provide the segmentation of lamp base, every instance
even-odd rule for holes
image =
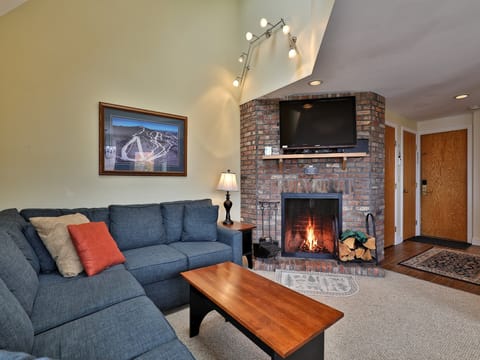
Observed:
[[[230,217],[230,210],[232,206],[232,202],[230,200],[230,195],[228,190],[226,193],[226,201],[225,199],[224,205],[226,212],[226,217],[224,221],[223,222],[224,225],[232,225],[233,223],[233,222]]]

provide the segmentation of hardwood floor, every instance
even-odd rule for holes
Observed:
[[[411,276],[427,281],[433,282],[438,284],[480,295],[480,285],[477,285],[462,281],[410,268],[399,264],[400,262],[410,258],[432,247],[432,245],[409,241],[405,241],[398,245],[392,246],[385,249],[384,259],[380,265],[385,269]],[[480,246],[471,246],[464,252],[480,255]]]

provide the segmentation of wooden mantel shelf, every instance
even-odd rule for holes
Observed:
[[[285,159],[307,159],[330,158],[342,158],[342,169],[344,169],[345,171],[347,158],[354,157],[366,157],[369,155],[365,152],[358,152],[354,153],[323,153],[317,154],[319,153],[309,154],[286,154],[270,155],[266,155],[261,158],[264,160],[278,160],[280,165]]]

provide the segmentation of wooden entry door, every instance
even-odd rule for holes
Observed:
[[[407,131],[403,131],[403,240],[416,236],[416,134]]]
[[[384,214],[384,247],[392,246],[395,242],[395,202],[396,182],[395,178],[396,156],[395,128],[387,125],[385,127],[385,163],[384,196],[385,207]]]
[[[467,243],[467,130],[459,130],[425,135],[421,135],[421,177],[422,181],[421,210],[421,235],[443,238]]]

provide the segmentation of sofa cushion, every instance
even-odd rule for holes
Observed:
[[[25,219],[23,218],[16,208],[8,208],[10,209],[5,209],[0,211],[0,223],[7,222],[11,222],[16,223],[20,225],[25,225],[26,223]]]
[[[135,360],[190,360],[188,359],[195,360],[195,359],[186,346],[177,339],[174,339],[170,341],[161,345],[150,351],[135,358]]]
[[[194,241],[216,241],[217,237],[217,233],[218,205],[212,206],[185,205],[183,227],[183,231],[181,240],[189,242]]]
[[[40,263],[38,257],[23,232],[22,226],[14,223],[9,223],[5,224],[1,224],[0,227],[1,229],[5,230],[21,251],[30,264],[37,274],[40,272]]]
[[[79,213],[75,214],[65,215],[57,217],[31,217],[30,221],[35,227],[39,235],[55,262],[59,271],[63,276],[68,277],[76,276],[83,271],[83,267],[71,239],[66,225],[75,224],[89,223],[88,217]]]
[[[108,227],[109,225],[109,209],[105,207],[102,207],[98,208],[79,208],[71,209],[72,213],[80,213],[84,215],[92,222],[104,222]]]
[[[233,257],[232,248],[229,246],[220,242],[202,241],[204,242],[185,242],[176,242],[169,245],[187,256],[188,260],[188,268],[191,269],[207,266],[227,261],[232,261]]]
[[[56,274],[56,282],[53,274],[40,275],[40,285],[31,317],[36,335],[37,334],[100,310],[125,300],[144,295],[144,290],[129,272],[120,268],[114,271],[105,271],[100,274],[90,277],[81,276],[73,278],[65,278]]]
[[[106,360],[131,359],[148,352],[162,344],[170,342],[176,338],[175,333],[162,314],[146,296],[141,296],[111,306],[102,310],[80,318],[35,336],[33,354],[71,360]]]
[[[125,262],[125,258],[118,248],[114,240],[110,234],[106,225],[104,222],[91,222],[86,224],[74,225],[68,225],[67,227],[82,264],[88,276],[92,276],[111,266]]]
[[[31,314],[33,305],[39,284],[38,277],[36,273],[27,260],[21,251],[5,231],[0,230],[0,277],[5,283],[8,288],[18,300],[27,314]]]
[[[165,242],[165,233],[163,225],[161,210],[159,204],[147,204],[145,205],[112,205],[109,207],[110,211],[110,230],[120,249],[125,250],[139,248],[146,246],[161,244]]]
[[[34,334],[32,324],[27,314],[16,298],[8,288],[4,281],[0,277],[0,348],[12,351],[27,352],[31,352],[34,339]]]
[[[28,220],[32,217],[56,217],[60,216],[73,214],[80,213],[84,215],[91,221],[95,222],[104,221],[108,226],[109,222],[109,209],[104,207],[99,208],[77,208],[73,209],[57,208],[31,208],[23,209],[19,212],[24,219]]]
[[[186,256],[168,245],[158,245],[123,251],[123,253],[126,258],[125,266],[142,285],[143,285],[178,276],[179,273],[188,269]]]
[[[207,206],[212,205],[211,199],[202,199],[198,200],[184,200],[180,201],[168,202],[161,203],[161,207],[163,218],[166,234],[166,243],[176,242],[181,240],[183,228],[184,206],[188,204],[189,205]]]
[[[57,270],[55,262],[40,238],[34,226],[30,223],[28,223],[23,230],[25,237],[31,246],[34,250],[39,262],[40,272],[45,273],[53,272]]]

